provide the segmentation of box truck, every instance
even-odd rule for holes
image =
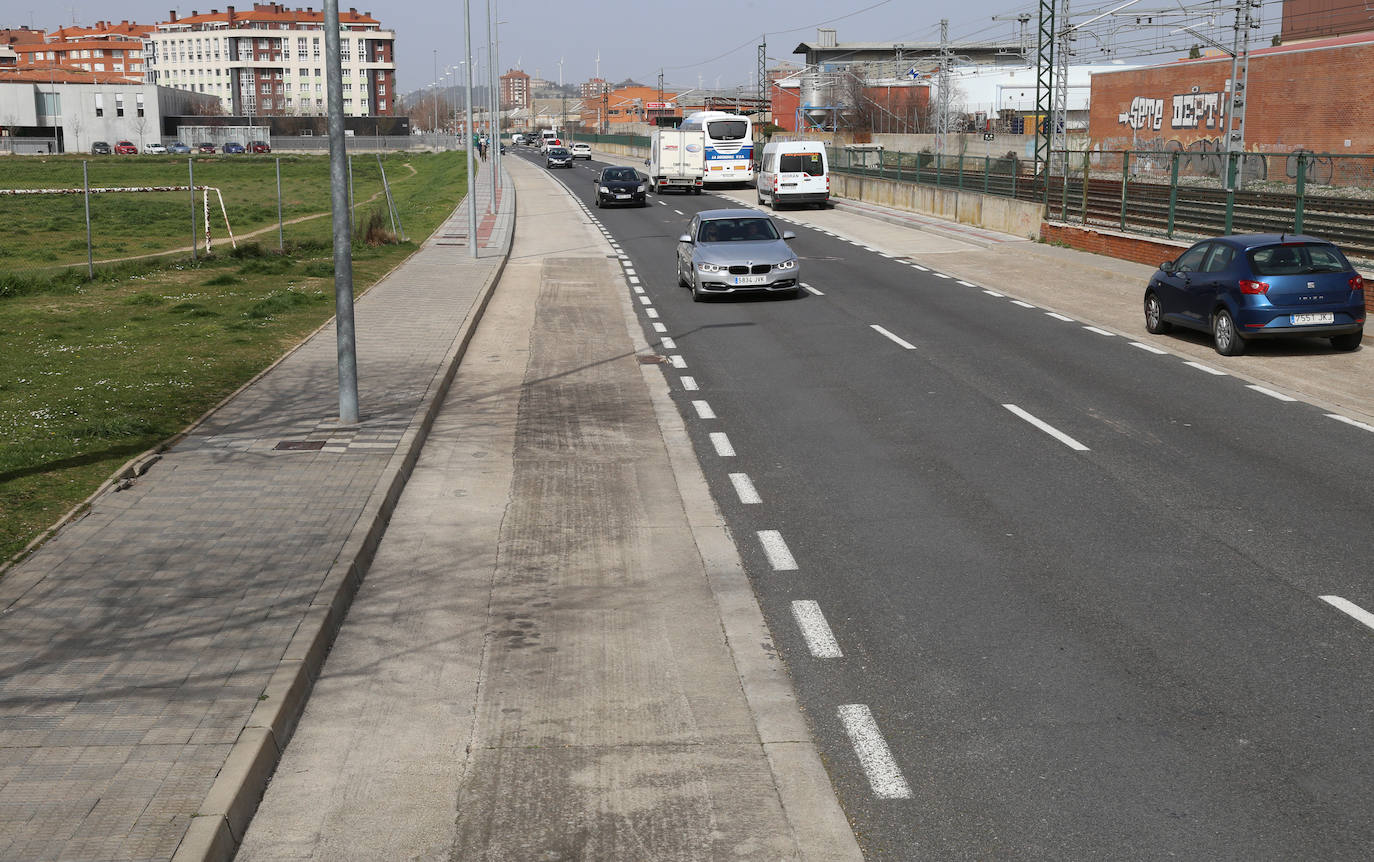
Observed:
[[[673,188],[700,194],[702,189],[705,166],[704,132],[665,128],[653,129],[651,137],[650,156],[647,161],[650,188],[657,192]]]

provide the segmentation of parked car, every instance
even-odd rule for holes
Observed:
[[[143,150],[143,154],[167,154],[167,147],[160,142],[149,142],[144,145]]]
[[[191,150],[190,146],[181,141],[177,141],[167,146],[166,150],[170,153],[177,154],[189,154]]]
[[[620,203],[647,206],[647,179],[632,167],[610,166],[602,169],[595,180],[596,188],[595,206],[601,207],[614,203]]]
[[[695,302],[712,295],[783,293],[794,297],[800,295],[799,260],[786,242],[796,236],[790,231],[780,233],[770,218],[760,211],[751,209],[720,209],[700,212],[691,219],[687,232],[677,239],[677,277],[679,285],[691,288]]]
[[[115,154],[137,154],[138,152],[136,145],[129,141],[120,141],[115,144],[114,150]]]
[[[1328,338],[1335,350],[1353,350],[1360,346],[1365,316],[1364,282],[1335,244],[1305,235],[1256,234],[1218,237],[1198,242],[1173,261],[1165,261],[1151,278],[1143,295],[1146,330],[1162,334],[1175,325],[1211,333],[1217,353],[1231,357],[1243,353],[1248,340],[1304,336]]]
[[[92,143],[91,153],[94,155],[110,155],[113,151],[110,144],[104,141],[96,141]]]
[[[572,143],[570,147],[570,153],[574,159],[579,158],[591,160],[591,149],[590,144],[584,142]]]
[[[204,142],[196,145],[197,152],[203,154],[216,154],[216,147],[214,143]]]
[[[560,146],[549,146],[546,151],[546,168],[552,168],[556,167],[571,168],[572,164],[572,157],[567,148]]]
[[[251,153],[271,153],[271,146],[265,141],[259,140],[251,141],[247,144],[247,150]]]
[[[222,152],[226,154],[242,154],[246,152],[244,145],[236,142],[227,142],[223,145]]]

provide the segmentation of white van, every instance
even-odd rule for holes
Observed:
[[[830,184],[827,155],[823,143],[815,141],[770,142],[764,147],[756,178],[757,202],[761,205],[766,202],[775,209],[785,204],[800,204],[813,203],[822,208],[830,207]]]

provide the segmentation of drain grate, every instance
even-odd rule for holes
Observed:
[[[275,450],[292,451],[318,451],[324,448],[327,442],[322,440],[316,441],[280,441],[274,448]]]

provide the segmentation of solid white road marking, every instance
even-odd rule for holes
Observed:
[[[697,391],[699,387],[693,376],[681,376],[681,380],[684,390],[691,391]]]
[[[1329,418],[1348,424],[1366,431],[1374,432],[1374,426],[1337,414],[1324,414]]]
[[[691,402],[700,419],[715,419],[717,417],[707,401],[701,400],[695,400]]]
[[[744,473],[730,473],[729,478],[742,504],[761,504],[762,500],[748,475]]]
[[[1131,346],[1136,347],[1157,355],[1166,355],[1167,352],[1154,346],[1139,342],[1130,342]]]
[[[726,433],[722,432],[712,432],[709,436],[717,455],[721,457],[734,457],[736,453]]]
[[[1114,337],[1115,333],[1110,332],[1094,326],[1084,326],[1083,328],[1088,331],[1097,334],[1108,337]]]
[[[791,605],[794,618],[812,656],[818,658],[842,658],[843,654],[817,602],[813,600],[794,600]]]
[[[1037,307],[1026,302],[1019,300],[1011,300],[1011,304],[1017,305],[1024,308],[1033,309]]]
[[[906,349],[915,350],[915,346],[904,340],[877,324],[872,324],[871,328]]]
[[[1256,385],[1251,384],[1246,387],[1259,393],[1284,402],[1293,402],[1298,400],[1294,398],[1282,393]]]
[[[1333,595],[1320,596],[1320,598],[1343,612],[1374,630],[1374,614],[1341,597]]]
[[[660,338],[660,343],[663,348],[671,350],[676,349],[675,341],[669,337]]]
[[[1088,447],[1013,404],[1003,404],[1002,406],[1019,417],[1073,449],[1079,451],[1089,451]]]
[[[1046,312],[1047,316],[1049,316],[1058,320],[1066,322],[1074,322],[1073,319],[1064,315],[1053,312]]]
[[[910,787],[900,770],[877,726],[869,707],[862,704],[846,704],[838,706],[838,713],[875,795],[883,799],[909,799],[912,794]]]
[[[775,571],[793,571],[798,569],[796,562],[782,537],[780,532],[775,530],[765,530],[756,532],[758,537],[771,566]]]
[[[808,284],[804,283],[802,284],[802,288],[816,296],[822,296],[825,294]]]
[[[670,362],[674,368],[683,369],[687,367],[687,363],[682,355],[674,354],[669,357]]]
[[[1219,376],[1225,376],[1227,372],[1193,361],[1185,361],[1184,364],[1205,372],[1212,375]]]

